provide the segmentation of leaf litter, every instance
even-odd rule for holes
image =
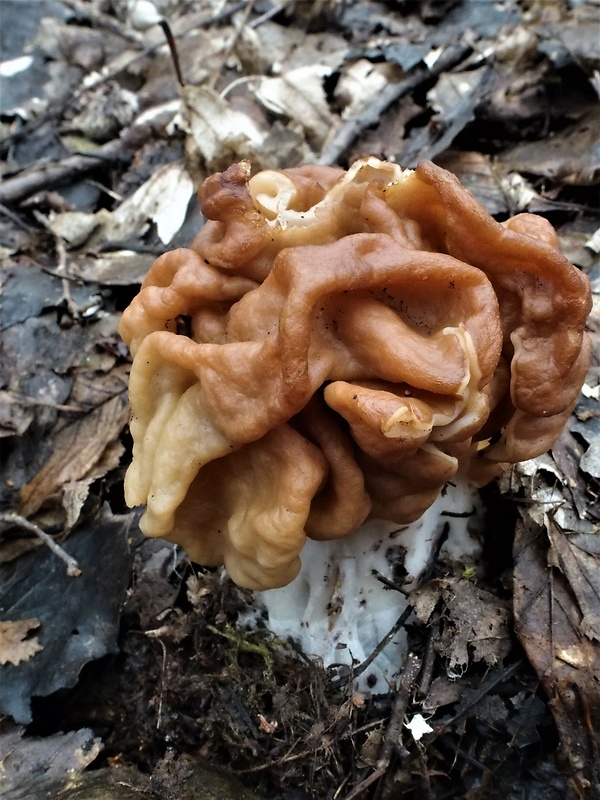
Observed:
[[[283,800],[419,797],[592,797],[598,790],[596,769],[600,723],[599,380],[598,111],[600,56],[596,6],[591,2],[392,2],[167,0],[27,0],[28,14],[19,13],[22,3],[5,0],[0,118],[0,280],[3,289],[0,412],[3,447],[0,520],[0,680],[2,797],[42,797],[50,784],[62,796],[109,797],[120,780],[136,796],[198,798],[217,764],[232,774],[218,790],[223,797],[260,796]],[[428,157],[452,171],[499,220],[523,210],[546,214],[557,228],[564,252],[589,275],[597,298],[589,326],[594,342],[592,369],[566,430],[549,454],[517,466],[484,493],[489,512],[483,563],[454,575],[440,557],[427,582],[409,598],[415,614],[405,623],[411,655],[390,694],[367,699],[264,629],[246,630],[236,624],[249,599],[218,572],[194,569],[174,546],[140,537],[135,515],[124,508],[121,481],[130,455],[126,395],[128,355],[116,333],[118,319],[155,257],[165,249],[190,243],[201,222],[193,192],[206,175],[244,157],[260,169],[308,163],[342,164],[367,153],[408,166]],[[67,773],[91,766],[90,781],[67,786]],[[55,765],[50,777],[38,766],[45,761]]]

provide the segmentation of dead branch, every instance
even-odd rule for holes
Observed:
[[[11,220],[17,226],[28,233],[32,232],[31,226],[26,223],[20,216],[4,206],[0,204],[0,214]]]
[[[0,512],[0,521],[19,527],[33,534],[37,537],[57,556],[67,564],[67,574],[71,577],[78,577],[83,573],[76,560],[62,549],[50,535],[45,532],[37,525],[31,522],[24,517],[11,510],[6,512]]]
[[[344,683],[355,679],[363,673],[379,655],[392,640],[396,634],[404,625],[410,616],[413,610],[413,606],[407,606],[398,619],[373,650],[368,657],[355,668],[350,671],[348,675],[344,675],[333,679],[330,683],[333,688],[337,688]]]
[[[120,37],[133,44],[140,46],[146,46],[146,40],[142,34],[121,23],[118,19],[103,12],[91,3],[82,2],[82,0],[63,0],[64,4],[72,10],[79,18],[87,20],[93,23],[95,27],[106,30]]]
[[[400,682],[395,698],[389,723],[385,733],[376,769],[358,784],[345,796],[343,800],[354,800],[358,797],[370,786],[385,775],[390,763],[394,750],[401,743],[401,733],[407,706],[418,675],[421,667],[421,662],[417,654],[411,653],[407,656],[406,662],[401,675]]]
[[[47,163],[4,180],[0,188],[0,204],[16,203],[40,191],[55,187],[66,181],[70,181],[99,167],[118,162],[128,163],[137,149],[149,139],[153,132],[150,125],[134,125],[118,138],[101,146],[91,154],[76,154],[54,163]]]
[[[437,76],[459,64],[471,51],[471,47],[464,45],[455,45],[446,49],[431,67],[423,66],[418,67],[404,79],[396,83],[390,83],[377,95],[373,99],[370,105],[360,114],[349,118],[339,127],[333,130],[330,138],[325,143],[320,157],[317,163],[324,165],[335,165],[358,137],[365,129],[378,123],[383,113],[394,103],[429,79]]]
[[[459,712],[436,727],[435,732],[431,736],[436,738],[447,730],[459,719],[463,716],[497,686],[509,679],[519,671],[523,666],[523,661],[517,661],[510,666],[501,669],[494,673],[490,679],[484,682],[480,688],[475,692],[467,703],[462,706]]]
[[[388,768],[394,750],[401,742],[401,733],[407,706],[421,667],[421,660],[415,653],[409,653],[404,666],[395,698],[390,721],[387,728],[378,762],[378,768]]]
[[[428,635],[423,662],[423,667],[419,681],[418,687],[418,691],[421,696],[427,696],[433,679],[433,672],[435,661],[434,636],[439,631],[440,617],[440,612],[436,610],[433,615],[429,626]]]
[[[236,27],[230,40],[226,47],[219,64],[210,77],[208,81],[208,86],[213,89],[217,81],[232,53],[244,28],[247,24],[256,0],[247,0],[242,18]]]

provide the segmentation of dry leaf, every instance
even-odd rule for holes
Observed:
[[[102,458],[107,447],[117,439],[128,418],[128,408],[125,396],[121,392],[89,413],[63,428],[54,439],[52,453],[49,459],[34,477],[20,491],[21,506],[20,513],[27,517],[33,514],[41,507],[45,500],[67,485],[83,478],[92,471]]]
[[[364,742],[361,747],[358,754],[357,767],[361,768],[368,767],[376,767],[381,751],[383,736],[383,731],[378,728],[368,732]]]
[[[393,64],[385,63],[374,64],[366,59],[360,59],[344,71],[335,90],[335,98],[344,105],[342,116],[343,120],[359,115],[367,109],[375,95],[386,87],[388,83],[398,77],[398,70]]]
[[[461,672],[466,668],[470,660],[483,661],[490,665],[497,664],[510,650],[509,626],[510,616],[508,605],[491,593],[479,588],[468,580],[462,579],[433,580],[411,595],[416,617],[423,622],[427,622],[438,602],[442,602],[442,625],[433,638],[435,649],[446,659],[451,670]]]
[[[592,185],[597,182],[600,171],[600,149],[598,132],[600,119],[600,112],[594,107],[580,120],[568,128],[544,140],[520,143],[504,152],[500,157],[501,163],[509,170],[534,174],[576,185]]]
[[[17,621],[0,621],[0,665],[11,664],[15,667],[22,662],[27,661],[36,653],[43,649],[36,637],[29,637],[29,632],[41,626],[39,621],[36,617]]]
[[[318,146],[323,142],[331,127],[333,118],[328,105],[324,87],[324,79],[331,74],[331,69],[323,64],[314,64],[289,71],[280,77],[262,79],[256,91],[256,96],[265,107],[277,114],[283,115],[300,125],[310,139]]]
[[[102,232],[104,240],[111,243],[127,240],[133,236],[141,236],[148,229],[148,221],[154,222],[161,242],[168,245],[184,223],[189,202],[194,194],[194,183],[183,162],[176,161],[166,165],[156,171],[153,176],[117,208],[111,214],[105,224]]]
[[[194,173],[205,174],[205,170],[213,171],[226,168],[234,161],[244,158],[260,162],[260,151],[265,135],[246,114],[233,109],[229,103],[208,86],[184,86],[182,90],[182,109],[172,124],[189,134],[186,145],[188,165]]]
[[[22,800],[26,799],[58,797],[56,781],[71,780],[98,756],[102,748],[101,740],[95,737],[91,730],[85,729],[36,737],[26,735],[24,727],[4,725],[0,730],[1,796],[6,800]]]
[[[53,233],[61,238],[69,249],[77,248],[88,242],[88,247],[96,240],[106,243],[122,242],[134,237],[141,237],[148,229],[150,223],[154,221],[160,241],[166,245],[171,241],[183,224],[189,202],[194,193],[194,183],[183,162],[176,161],[168,164],[159,169],[141,186],[112,212],[102,208],[95,213],[77,212],[63,212],[52,216],[49,226]]]
[[[563,755],[572,770],[582,770],[582,780],[586,781],[585,772],[591,774],[595,760],[595,749],[600,731],[600,696],[597,689],[600,679],[600,645],[583,635],[581,628],[582,618],[581,611],[568,581],[560,571],[548,563],[548,542],[543,528],[532,522],[519,522],[515,541],[514,596],[516,632],[551,701],[551,706],[560,735]],[[596,593],[598,589],[597,579],[599,571],[596,567]]]
[[[582,615],[579,625],[580,632],[587,637],[600,640],[600,543],[598,534],[572,533],[563,530],[556,524],[551,515],[547,515],[546,526],[552,549],[556,555],[557,562],[568,581]]]

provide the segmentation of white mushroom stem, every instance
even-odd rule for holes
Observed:
[[[447,535],[442,548],[452,560],[470,564],[481,554],[477,532],[482,523],[482,507],[477,490],[464,480],[450,483],[418,521],[403,527],[385,520],[369,520],[353,534],[341,540],[327,541],[308,540],[301,554],[302,566],[299,574],[290,585],[256,594],[268,612],[268,628],[281,638],[293,637],[305,654],[320,659],[325,667],[344,665],[357,667],[369,657],[396,623],[407,607],[406,593],[415,587],[434,557],[442,536]],[[406,650],[406,633],[400,629],[364,672],[356,678],[355,689],[377,693],[387,692],[394,677],[401,669]]]

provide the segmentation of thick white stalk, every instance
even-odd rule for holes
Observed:
[[[268,613],[267,627],[281,638],[294,638],[306,655],[320,659],[326,668],[335,665],[357,666],[369,657],[400,617],[407,605],[405,593],[415,586],[434,556],[442,536],[447,532],[443,548],[451,559],[471,563],[479,556],[480,546],[477,531],[482,525],[481,503],[476,489],[465,481],[450,483],[418,521],[403,527],[385,520],[369,520],[351,535],[341,540],[325,541],[308,540],[301,554],[302,566],[297,578],[285,587],[256,594]],[[387,692],[391,681],[401,668],[406,651],[406,634],[401,628],[389,643],[355,682],[356,689],[376,693]],[[398,589],[390,588],[392,582]]]

